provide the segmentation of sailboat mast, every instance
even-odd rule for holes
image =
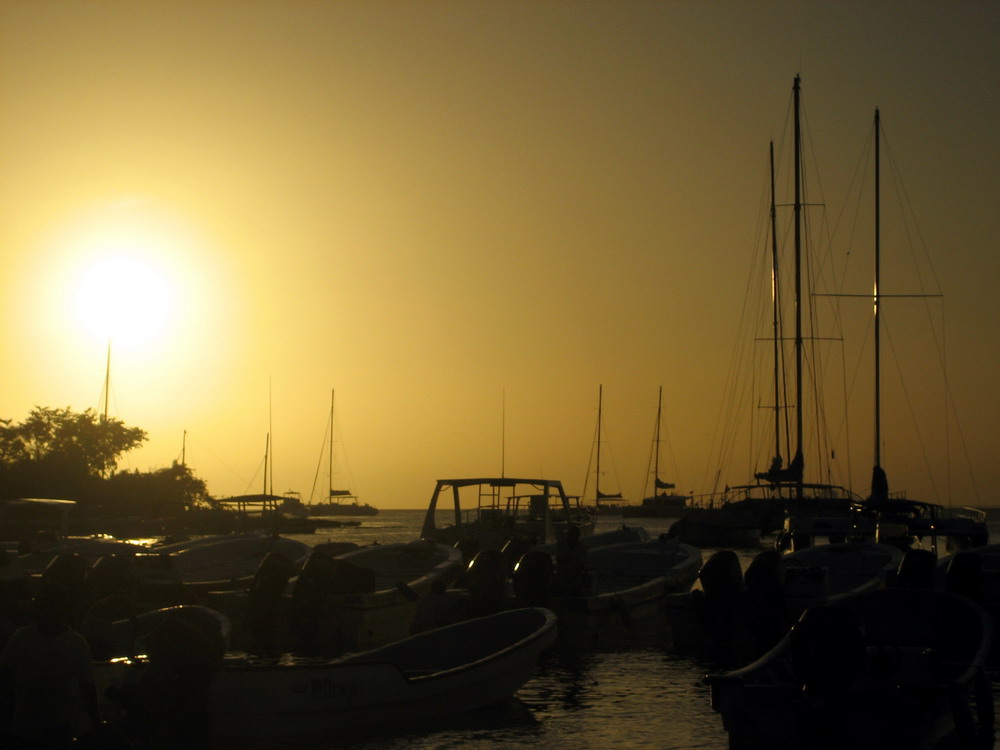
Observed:
[[[774,457],[781,457],[781,432],[780,423],[781,419],[780,382],[780,333],[779,316],[780,312],[779,298],[778,250],[776,224],[775,172],[774,159],[774,144],[773,139],[770,143],[770,178],[771,200],[770,211],[772,248],[772,311],[773,345],[774,393],[775,445]]]
[[[335,389],[331,389],[330,431],[329,446],[328,477],[328,493],[327,502],[333,495],[333,483],[332,479],[333,475],[334,459],[334,411]]]
[[[110,369],[111,347],[111,342],[109,338],[107,349],[106,366],[106,370],[104,386],[104,406],[102,414],[102,422],[106,423],[108,419],[108,415],[110,395]]]
[[[876,108],[874,121],[875,175],[875,222],[874,255],[875,261],[873,294],[874,298],[874,413],[875,420],[874,431],[874,462],[876,467],[881,467],[881,411],[880,366],[880,310],[881,306],[880,287],[880,117],[878,108]]]
[[[803,416],[802,355],[803,344],[802,329],[801,274],[801,215],[802,211],[801,180],[801,136],[800,113],[800,76],[794,78],[794,136],[795,142],[794,155],[794,233],[795,255],[795,348],[796,370],[796,454],[793,462],[801,466],[802,461]],[[796,473],[797,496],[801,497],[803,480],[801,469]]]
[[[601,467],[600,469],[601,457],[601,440],[602,418],[602,384],[599,384],[599,393],[598,412],[596,442],[596,466],[595,489],[595,505],[599,506],[601,496],[600,487]]]
[[[659,453],[661,418],[662,410],[662,386],[660,386],[658,396],[658,404],[654,444],[654,490],[653,495],[656,496],[659,483]]]
[[[264,466],[263,477],[264,477],[263,484],[263,494],[268,495],[268,466],[270,451],[270,433],[268,433],[266,437]]]

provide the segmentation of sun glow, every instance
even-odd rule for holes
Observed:
[[[177,330],[187,316],[185,286],[189,284],[178,260],[189,252],[189,238],[169,219],[139,201],[123,201],[108,210],[97,212],[68,230],[60,243],[69,262],[64,268],[64,305],[72,329],[86,338],[100,343],[111,342],[117,348],[148,350],[161,347]]]
[[[73,303],[76,320],[89,334],[100,340],[110,340],[126,346],[146,344],[160,339],[168,325],[175,302],[169,280],[163,271],[141,256],[121,251],[99,258],[83,272],[78,281]]]

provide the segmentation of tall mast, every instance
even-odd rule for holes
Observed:
[[[662,407],[662,385],[659,387],[658,404],[654,444],[654,488],[653,495],[656,496],[659,482],[659,452],[660,434]]]
[[[110,397],[110,369],[111,347],[111,342],[109,338],[107,349],[106,368],[104,387],[104,406],[102,414],[102,422],[106,423],[108,419],[108,408]]]
[[[270,433],[266,435],[265,452],[264,468],[263,477],[263,494],[268,495],[268,463],[270,452]]]
[[[875,212],[874,223],[875,234],[874,241],[874,286],[873,290],[874,324],[874,463],[871,486],[871,499],[884,501],[888,500],[889,494],[888,480],[885,472],[881,465],[881,409],[880,364],[880,321],[882,297],[880,286],[880,129],[880,114],[876,107],[874,121],[875,195],[874,208]]]
[[[874,415],[875,419],[874,430],[874,463],[876,468],[881,467],[881,406],[880,383],[880,310],[881,306],[880,287],[880,117],[878,108],[876,108],[874,121],[875,169],[875,220],[874,257],[875,261],[873,294],[874,300],[874,389]]]
[[[602,384],[599,384],[599,396],[597,425],[596,444],[596,470],[595,493],[595,505],[599,505],[601,496],[600,487],[601,467],[600,469],[601,455],[601,440],[602,418]]]
[[[770,178],[771,200],[770,211],[772,248],[772,316],[773,338],[774,399],[775,441],[775,447],[774,458],[781,458],[781,431],[780,427],[781,413],[780,388],[780,333],[779,316],[780,312],[779,297],[778,250],[777,242],[774,151],[773,139],[770,143]]]
[[[794,178],[794,233],[795,255],[795,346],[796,372],[796,453],[792,464],[802,467],[803,459],[802,452],[803,422],[802,351],[803,347],[802,328],[801,273],[801,214],[802,208],[801,185],[801,152],[800,99],[800,76],[794,78],[794,137],[795,141]],[[803,481],[801,468],[796,473],[797,496],[801,498]]]
[[[333,486],[334,448],[334,409],[335,389],[331,389],[330,431],[328,471],[328,503],[333,494]]]
[[[502,391],[502,407],[501,430],[501,477],[505,477],[505,424],[506,426],[505,415],[506,410],[505,407],[506,400],[505,395],[505,387]]]

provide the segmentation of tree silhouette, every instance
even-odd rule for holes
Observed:
[[[0,460],[9,471],[30,464],[69,478],[85,476],[103,476],[115,468],[120,457],[145,442],[146,432],[139,428],[129,427],[116,418],[100,418],[92,408],[78,414],[67,407],[62,409],[36,406],[24,421],[16,424],[9,420],[0,420]]]

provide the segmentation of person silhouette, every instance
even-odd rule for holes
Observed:
[[[85,711],[94,729],[101,725],[90,649],[86,639],[68,624],[70,595],[60,584],[46,583],[39,588],[31,603],[32,623],[15,631],[0,654],[0,694],[6,707],[4,732],[10,747],[55,750],[70,746],[80,722],[81,713]]]

